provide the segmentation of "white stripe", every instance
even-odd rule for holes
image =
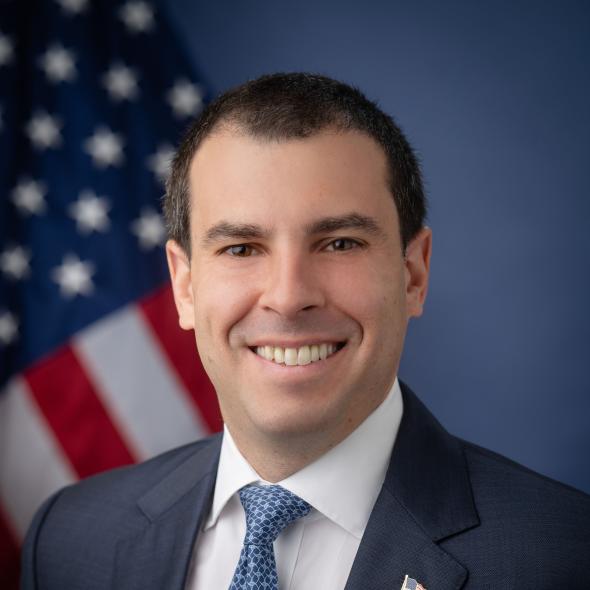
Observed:
[[[111,414],[113,420],[134,451],[138,459],[142,460],[172,448],[205,436],[206,430],[195,407],[190,401],[177,375],[165,357],[153,333],[135,306],[131,305],[86,329],[75,338],[73,346],[101,398]]]
[[[62,487],[77,480],[75,473],[59,447],[50,428],[45,420],[26,383],[21,377],[12,381],[0,396],[0,499],[17,534],[23,537],[37,508],[51,494]]]

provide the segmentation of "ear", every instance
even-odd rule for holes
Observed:
[[[406,307],[408,317],[419,317],[422,313],[428,287],[429,272],[432,243],[432,231],[427,227],[423,227],[407,246],[405,258],[406,298]]]
[[[194,301],[191,277],[190,261],[188,256],[182,247],[175,240],[169,240],[166,244],[166,251],[168,266],[171,278],[175,302],[179,317],[179,324],[182,329],[189,330],[194,328]]]

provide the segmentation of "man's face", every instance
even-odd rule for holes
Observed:
[[[194,328],[201,360],[217,392],[224,420],[237,441],[259,438],[323,437],[330,444],[335,444],[358,426],[384,399],[396,375],[408,318],[420,314],[427,284],[430,231],[424,230],[409,248],[406,260],[403,256],[396,208],[387,184],[385,155],[374,141],[362,133],[326,131],[306,139],[267,141],[224,130],[207,138],[197,152],[190,170],[192,251],[190,261],[177,244],[169,242],[168,253],[181,327]]]

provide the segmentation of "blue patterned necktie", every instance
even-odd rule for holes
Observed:
[[[278,485],[262,486],[249,485],[239,490],[240,498],[246,514],[247,529],[241,554],[229,590],[278,590],[278,579],[273,547],[273,543],[283,529],[296,520],[306,515],[310,510],[310,505],[294,494]]]

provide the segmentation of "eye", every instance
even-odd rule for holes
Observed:
[[[348,238],[339,238],[333,240],[327,244],[326,249],[328,251],[333,251],[338,252],[350,250],[356,248],[361,247],[361,244],[356,240]]]
[[[234,257],[247,257],[257,254],[256,250],[250,245],[246,244],[236,244],[238,245],[233,245],[226,248],[221,252]]]

